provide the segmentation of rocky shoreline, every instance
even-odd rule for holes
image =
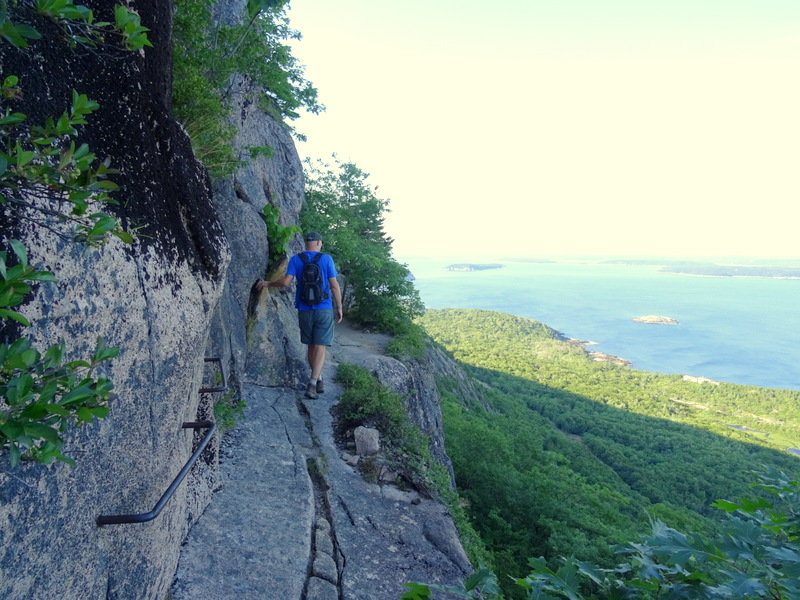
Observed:
[[[596,345],[597,342],[573,339],[565,336],[559,332],[560,339],[570,344],[581,348],[590,359],[595,362],[604,362],[626,367],[632,367],[634,363],[626,359],[613,355],[596,351],[591,351],[586,349],[586,346]]]

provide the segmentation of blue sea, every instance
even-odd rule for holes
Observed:
[[[422,299],[427,308],[478,308],[504,312],[540,321],[571,338],[596,343],[588,348],[630,360],[635,369],[698,376],[733,383],[800,390],[800,279],[701,277],[663,273],[657,267],[604,264],[595,260],[565,259],[554,262],[527,263],[490,259],[400,257],[410,268]],[[502,263],[504,268],[467,272],[444,271],[444,267],[454,263]],[[667,316],[679,321],[678,325],[643,324],[630,319],[647,315]]]

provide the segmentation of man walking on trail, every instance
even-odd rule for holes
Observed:
[[[331,256],[321,253],[322,239],[318,232],[310,232],[305,236],[306,248],[305,252],[295,255],[290,260],[284,277],[271,282],[258,281],[256,287],[260,290],[264,288],[289,286],[296,277],[298,281],[295,296],[295,305],[297,309],[302,343],[307,345],[307,357],[311,372],[310,379],[306,388],[305,397],[314,399],[325,390],[321,371],[324,364],[327,347],[331,345],[333,340],[334,320],[339,324],[343,319],[341,293],[337,278],[338,274]],[[304,301],[303,286],[303,276],[305,265],[316,262],[321,272],[322,300],[316,304],[310,304]]]

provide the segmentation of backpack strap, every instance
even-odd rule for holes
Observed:
[[[298,253],[298,255],[304,264],[308,264],[313,261],[316,265],[321,259],[324,253],[317,252],[313,259],[310,261],[307,256],[306,251]]]

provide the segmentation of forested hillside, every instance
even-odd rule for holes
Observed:
[[[593,362],[580,346],[568,342],[544,324],[506,314],[477,310],[429,310],[418,321],[433,339],[450,351],[483,386],[483,398],[472,403],[461,400],[453,391],[454,382],[440,381],[448,452],[454,464],[458,485],[475,525],[494,554],[497,574],[526,574],[528,558],[542,556],[551,561],[563,555],[610,565],[614,543],[648,530],[650,516],[684,531],[714,531],[719,511],[709,506],[714,500],[744,496],[755,477],[752,472],[771,467],[791,473],[799,470],[800,460],[784,450],[800,446],[800,392],[727,384],[685,382],[681,376],[642,372],[607,363]]]

